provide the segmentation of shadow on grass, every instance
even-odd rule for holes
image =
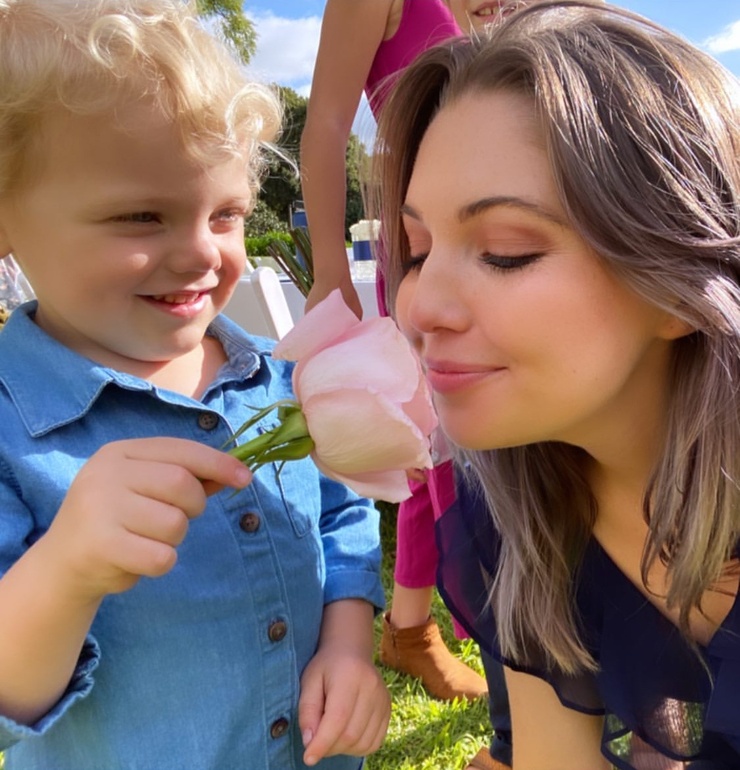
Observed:
[[[460,701],[446,702],[431,698],[425,691],[419,681],[395,671],[379,666],[391,694],[393,707],[387,737],[382,747],[366,761],[366,770],[463,770],[480,747],[489,744],[491,733],[487,701],[483,699],[474,702]],[[395,560],[397,506],[376,502],[380,515],[380,530],[383,553],[382,576],[388,607],[392,601]],[[454,639],[449,612],[435,591],[432,612],[450,650],[482,673],[477,645],[469,640]],[[378,649],[382,625],[378,617],[375,626],[375,645]]]

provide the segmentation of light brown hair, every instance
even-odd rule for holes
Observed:
[[[643,505],[650,532],[642,560],[643,581],[653,560],[663,559],[670,574],[669,607],[679,607],[681,628],[688,633],[688,615],[727,566],[736,549],[740,527],[740,121],[740,89],[737,79],[685,40],[632,13],[596,2],[553,0],[522,9],[485,37],[448,43],[423,54],[400,79],[380,118],[374,166],[375,214],[383,221],[381,237],[387,255],[388,300],[391,309],[409,254],[400,214],[420,142],[437,112],[463,95],[481,98],[502,89],[531,98],[561,202],[573,227],[617,276],[648,301],[683,318],[696,332],[674,343],[665,446],[652,475]],[[511,659],[526,662],[532,649],[543,650],[548,665],[570,672],[595,665],[580,640],[573,604],[574,579],[596,515],[596,503],[582,473],[583,451],[565,444],[545,443],[506,449],[462,453],[484,486],[491,513],[502,536],[503,550],[492,593],[502,649]]]

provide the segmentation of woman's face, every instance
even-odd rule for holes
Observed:
[[[431,123],[421,144],[402,212],[411,255],[395,304],[399,324],[421,355],[444,431],[460,446],[477,450],[552,440],[565,441],[597,453],[598,443],[615,439],[614,431],[644,430],[662,409],[671,340],[685,332],[673,316],[645,302],[618,280],[572,228],[559,201],[530,99],[516,93],[472,93],[443,108]]]

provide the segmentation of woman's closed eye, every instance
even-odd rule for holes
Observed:
[[[512,256],[510,255],[499,255],[488,252],[484,252],[479,257],[480,261],[487,266],[497,270],[506,272],[524,268],[540,259],[544,255],[541,253],[531,253]],[[412,254],[404,261],[402,266],[404,274],[420,270],[428,256],[427,252],[418,254]]]
[[[484,264],[496,270],[505,271],[510,271],[524,268],[540,259],[544,255],[541,253],[532,253],[516,255],[498,255],[487,252],[480,255],[480,261]]]
[[[428,255],[427,253],[421,253],[423,254],[410,255],[403,261],[402,266],[403,274],[405,275],[411,272],[420,270]]]

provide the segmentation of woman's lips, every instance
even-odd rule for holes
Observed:
[[[451,393],[468,388],[479,383],[486,378],[502,371],[503,367],[482,367],[478,365],[472,365],[450,362],[425,362],[424,368],[427,380],[430,386],[435,392],[443,394]]]

